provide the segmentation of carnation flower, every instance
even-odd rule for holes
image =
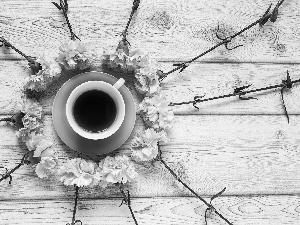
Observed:
[[[150,58],[150,54],[149,53],[145,53],[139,49],[138,49],[131,51],[129,54],[130,62],[134,68],[141,68],[150,66],[151,64],[155,64],[155,62],[154,60]]]
[[[85,159],[79,158],[73,158],[75,159],[68,160],[65,165],[64,165],[59,169],[58,174],[61,176],[60,181],[61,181],[66,185],[76,185],[79,187],[91,185],[95,185],[99,181],[100,177],[98,172],[98,167],[94,162],[90,161],[86,161]]]
[[[167,104],[169,104],[166,100],[165,96],[164,96],[160,93],[152,96],[146,97],[143,100],[139,105],[139,110],[145,122],[151,127],[158,131],[162,130],[171,129],[174,116],[174,114],[172,108]]]
[[[133,140],[131,144],[132,148],[132,156],[133,156],[139,160],[144,161],[148,161],[153,159],[157,157],[158,151],[158,141],[161,141],[166,142],[167,140],[166,133],[163,131],[157,132],[152,128],[148,128],[142,135],[141,133],[137,133]]]
[[[52,144],[53,143],[45,139],[44,135],[38,134],[38,136],[35,132],[31,132],[30,135],[26,136],[28,137],[25,142],[26,145],[29,151],[34,151],[33,157],[50,157],[54,156],[54,153],[52,149],[49,149]]]
[[[46,88],[47,83],[45,81],[44,77],[41,75],[30,75],[30,76],[25,78],[26,84],[24,86],[25,89],[39,91],[45,90]]]
[[[117,50],[114,52],[109,54],[107,53],[103,54],[102,59],[103,57],[103,64],[110,68],[114,69],[118,68],[124,71],[133,71],[137,68],[144,67],[148,62],[148,56],[138,49],[133,51],[129,51],[126,47],[120,47],[118,46]]]
[[[30,99],[28,99],[24,98],[20,108],[21,108],[21,112],[22,112],[29,115],[33,117],[37,117],[37,118],[41,119],[42,115],[42,107],[36,102]]]
[[[26,81],[25,88],[27,89],[39,91],[45,90],[47,88],[47,84],[51,82],[56,78],[60,76],[61,72],[61,68],[59,64],[55,61],[55,59],[45,54],[44,55],[44,56],[36,60],[41,66],[41,70],[37,71],[39,72],[26,78],[27,83]]]
[[[42,123],[41,125],[41,120],[36,117],[31,116],[28,114],[26,114],[22,119],[23,126],[31,131],[36,130],[34,131],[39,132],[41,129]]]
[[[137,90],[138,91],[143,94],[150,95],[157,93],[160,89],[159,74],[159,70],[155,69],[157,68],[157,64],[155,60],[148,60],[148,62],[143,64],[140,62],[137,63],[138,66],[135,72],[136,81],[135,82],[135,86]],[[140,67],[142,64],[143,66],[144,67]]]
[[[89,52],[88,52],[87,48],[84,43],[79,40],[71,40],[67,43],[65,43],[59,48],[60,52],[60,53],[57,60],[60,64],[64,65],[67,69],[78,69],[83,70],[89,68],[91,65],[90,60],[93,56],[93,54]]]
[[[56,165],[56,161],[51,157],[42,157],[40,161],[35,167],[35,171],[38,177],[41,178],[47,178],[51,173],[53,169],[54,169]]]
[[[129,56],[121,49],[120,49],[115,52],[110,54],[108,54],[106,53],[102,55],[102,63],[108,67],[108,68],[115,69],[120,69],[123,71],[133,71],[133,67],[130,65],[129,64]]]
[[[114,157],[112,157],[108,156],[99,163],[99,168],[103,169],[100,172],[101,176],[101,180],[100,185],[104,187],[108,184],[111,183],[124,183],[132,181],[137,175],[136,171],[135,170],[133,162],[130,161],[129,157],[128,157],[124,155],[122,156],[118,155]]]
[[[22,138],[22,140],[26,142],[27,141],[32,138],[32,134],[39,133],[43,132],[42,131],[42,107],[37,103],[29,99],[23,99],[23,103],[21,106],[21,112],[25,114],[21,119],[22,123],[22,127],[17,131],[16,132],[17,137]]]
[[[22,121],[23,127],[21,128],[17,131],[16,132],[17,137],[22,138],[23,141],[28,141],[26,140],[31,139],[32,134],[39,133],[41,133],[43,129],[41,120],[36,117],[33,117],[27,114],[22,118]]]
[[[25,115],[22,120],[22,122],[24,125],[25,126],[21,128],[17,131],[16,132],[16,136],[19,138],[23,138],[21,139],[25,142],[32,138],[31,137],[33,133],[41,133],[42,131],[42,124],[38,121],[35,120],[37,119],[33,117],[29,117],[31,119],[26,120],[26,119],[29,116]],[[23,122],[23,120],[25,117],[25,119]],[[24,122],[25,121],[27,122],[24,123]]]
[[[58,62],[56,62],[54,58],[48,55],[44,54],[44,56],[38,59],[37,58],[37,62],[41,64],[42,68],[43,69],[39,71],[37,75],[44,75],[42,76],[46,78],[46,80],[52,81],[54,77],[55,78],[59,76],[62,70],[61,67]]]
[[[116,49],[110,53],[104,53],[102,56],[102,61],[103,65],[105,65],[109,68],[115,69],[118,68],[124,71],[134,70],[133,69],[133,68],[129,66],[128,67],[129,55],[129,47],[128,43],[125,39],[120,41]]]

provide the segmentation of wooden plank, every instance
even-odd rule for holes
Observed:
[[[242,116],[238,115],[226,116],[176,116],[170,136],[170,143],[162,145],[163,157],[178,174],[196,191],[202,195],[212,195],[227,187],[226,194],[233,195],[256,194],[288,194],[297,193],[300,185],[300,174],[299,170],[300,162],[299,146],[300,129],[299,131],[300,116],[291,116],[291,121],[289,125],[284,116]],[[54,198],[64,199],[73,195],[73,187],[66,188],[58,181],[58,177],[54,176],[45,180],[41,180],[35,176],[32,168],[24,166],[13,175],[13,185],[9,185],[8,182],[2,182],[0,187],[1,195],[0,199],[39,198],[43,199]],[[129,185],[132,195],[140,197],[171,196],[188,196],[192,195],[178,183],[160,163],[156,162],[152,165],[148,163],[135,165],[140,174],[136,182]],[[1,153],[1,166],[11,168],[19,162],[24,152],[25,146],[19,144],[12,129],[1,126],[0,131],[1,141],[0,145]],[[76,153],[72,151],[61,142],[55,133],[50,116],[45,117],[45,136],[54,142],[53,147],[57,154],[61,163],[68,157],[75,157]],[[89,188],[83,193],[84,198],[110,196],[120,196],[117,188],[102,189],[97,187],[92,193]],[[118,151],[122,154],[129,154],[130,142],[134,134],[129,139]],[[144,130],[142,121],[138,119],[134,132]]]
[[[231,196],[229,197],[220,197],[214,200],[214,204],[215,208],[231,221],[234,225],[271,225],[276,224],[295,225],[299,224],[300,217],[299,212],[300,201],[299,196],[273,196],[239,197]],[[195,198],[132,198],[132,205],[138,224],[178,225],[185,224],[204,224],[204,216],[205,206]],[[1,213],[1,224],[17,225],[22,224],[65,224],[71,222],[73,206],[73,202],[71,199],[67,201],[61,200],[49,200],[41,201],[37,200],[23,201],[1,201],[0,207]],[[109,225],[120,224],[130,225],[134,224],[126,205],[119,207],[120,199],[100,199],[85,200],[79,199],[77,215],[76,219],[80,219],[85,224]],[[212,215],[208,220],[208,224],[219,225],[227,224],[216,216]]]
[[[210,0],[202,1],[192,0],[188,1],[182,0],[171,0],[167,1],[157,0],[143,0],[140,5],[138,12],[134,19],[129,31],[129,40],[133,46],[148,50],[156,57],[162,59],[176,59],[187,60],[206,50],[219,42],[215,34],[219,23],[222,35],[231,35],[258,19],[265,11],[270,3],[277,4],[275,0],[257,0],[253,1],[241,0]],[[256,62],[300,62],[300,29],[300,16],[297,10],[300,2],[296,0],[285,1],[280,10],[279,17],[275,24],[269,22],[262,28],[256,27],[236,39],[232,45],[243,44],[243,47],[230,51],[222,47],[200,59],[204,61],[224,61],[228,62],[235,61],[243,62],[247,61]],[[44,51],[55,52],[61,42],[70,39],[65,20],[62,15],[49,1],[43,0],[32,1],[28,4],[24,4],[23,0],[3,1],[0,22],[0,29],[5,37],[26,53],[33,56],[40,54]],[[115,48],[120,38],[120,34],[125,26],[131,10],[132,0],[110,0],[96,1],[74,0],[69,3],[69,17],[75,33],[83,40],[90,43],[92,48],[99,51],[103,48]],[[0,53],[0,58],[5,59],[21,58],[11,50]]]
[[[169,102],[180,102],[193,100],[194,96],[205,95],[206,98],[223,94],[232,93],[234,88],[252,83],[252,89],[280,83],[286,78],[286,71],[289,70],[292,80],[300,79],[300,65],[262,64],[210,64],[193,64],[183,73],[175,73],[170,75],[162,83],[163,92]],[[192,105],[187,105],[177,106],[173,108],[176,114],[274,114],[279,115],[284,113],[281,101],[280,91],[276,90],[255,96],[259,100],[241,101],[235,97],[199,104],[200,110],[196,110]],[[25,61],[0,61],[0,73],[2,78],[0,82],[0,114],[15,113],[18,109],[18,102],[20,102],[23,91],[24,79],[30,74]],[[50,114],[55,95],[61,86],[76,73],[63,74],[58,81],[53,83],[45,92],[40,99],[46,113]],[[291,114],[300,114],[300,89],[300,85],[295,85],[292,89],[284,92],[284,97],[288,112]],[[128,86],[131,90],[137,107],[142,98],[135,91],[133,85],[134,77],[121,74],[113,73],[117,77],[124,77]],[[160,68],[166,71],[172,67],[172,63],[160,63]],[[94,70],[100,70],[98,62],[96,62]]]

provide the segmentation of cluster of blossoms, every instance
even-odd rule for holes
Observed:
[[[158,154],[158,142],[167,142],[168,140],[166,132],[172,127],[172,122],[174,118],[174,114],[172,108],[168,104],[165,97],[161,92],[159,78],[162,74],[161,71],[156,69],[157,65],[156,61],[152,60],[148,54],[141,58],[140,62],[136,68],[135,73],[136,82],[135,83],[136,90],[138,91],[146,96],[140,104],[139,103],[138,111],[149,128],[142,133],[137,133],[133,140],[131,144],[132,150],[132,156],[138,160],[144,161],[148,161],[152,160],[156,158]]]
[[[158,142],[168,142],[167,132],[172,126],[172,122],[174,115],[165,98],[161,92],[159,78],[162,74],[161,70],[157,70],[157,62],[150,58],[150,54],[146,54],[139,50],[130,51],[127,42],[121,41],[113,54],[105,55],[102,56],[103,64],[112,69],[118,69],[134,73],[136,90],[145,96],[143,100],[140,104],[138,110],[148,127],[144,132],[137,133],[131,143],[132,157],[137,160],[143,161],[147,161],[155,159],[158,153]],[[93,185],[98,185],[104,187],[110,184],[131,182],[137,175],[133,163],[128,156],[122,156],[118,155],[114,157],[108,156],[97,164],[92,161],[79,158],[70,159],[63,165],[59,168],[58,173],[62,182],[66,185],[76,185],[79,187]],[[37,91],[44,90],[47,84],[60,76],[62,69],[76,69],[83,70],[91,67],[90,60],[94,56],[90,53],[82,42],[78,40],[71,40],[60,47],[60,53],[55,59],[48,56],[44,56],[36,61],[41,65],[39,72],[30,76],[27,80],[26,88]],[[42,178],[46,177],[53,171],[56,166],[56,161],[53,150],[50,148],[52,144],[43,138],[42,131],[42,108],[35,102],[28,100],[23,104],[22,113],[22,126],[17,132],[17,136],[21,138],[25,143],[29,151],[33,151],[33,157],[39,158],[39,163],[35,166],[37,175]]]
[[[172,126],[172,122],[174,117],[173,111],[166,100],[165,96],[161,92],[159,77],[163,75],[162,71],[157,70],[157,62],[151,58],[149,54],[146,54],[139,50],[130,51],[128,43],[122,39],[114,53],[103,55],[103,64],[112,69],[119,69],[123,71],[129,72],[133,71],[135,75],[135,86],[137,91],[146,96],[139,105],[139,112],[149,128],[142,133],[137,133],[131,144],[132,150],[132,155],[136,160],[147,161],[155,159],[158,153],[158,141],[166,142],[168,140],[166,133]]]
[[[114,69],[119,69],[122,71],[130,72],[134,72],[136,78],[135,83],[136,90],[145,95],[149,96],[159,92],[160,88],[159,78],[162,74],[161,70],[157,70],[157,64],[156,60],[152,59],[151,58],[148,52],[147,54],[138,49],[136,50],[130,51],[127,43],[121,40],[115,52],[111,54],[105,54],[102,56],[103,60],[102,64],[109,68]]]
[[[35,170],[38,177],[42,178],[46,177],[50,174],[52,169],[54,169],[56,162],[53,149],[51,148],[52,144],[50,141],[46,140],[42,133],[43,129],[42,118],[42,107],[38,103],[33,101],[29,99],[24,99],[21,108],[20,112],[21,118],[21,122],[18,128],[19,128],[16,132],[17,137],[21,138],[25,143],[29,151],[32,152],[32,157],[37,158],[38,163],[35,166],[36,170]]]
[[[121,183],[126,183],[132,181],[136,178],[137,174],[135,170],[134,165],[130,158],[124,155],[118,155],[114,157],[108,156],[101,161],[97,164],[90,160],[88,161],[84,159],[80,158],[76,158],[68,160],[59,170],[58,173],[61,177],[60,180],[66,185],[75,185],[79,187],[92,185],[98,185],[102,187],[106,187],[107,185]]]
[[[94,58],[94,54],[88,50],[84,43],[78,40],[70,40],[69,42],[62,44],[59,48],[60,51],[58,57],[53,57],[46,54],[36,60],[36,61],[39,66],[36,73],[33,74],[26,78],[25,89],[37,91],[37,92],[42,91],[46,89],[48,84],[52,82],[56,79],[61,75],[62,69],[76,69],[83,70],[89,68],[91,65],[91,59]]]

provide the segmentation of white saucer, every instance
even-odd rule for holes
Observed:
[[[119,90],[124,100],[125,104],[125,117],[123,122],[119,130],[111,136],[107,138],[99,140],[92,140],[84,138],[73,131],[67,120],[65,110],[66,112],[66,103],[69,96],[73,89],[79,85],[87,81],[104,81],[108,83],[113,84],[117,81],[117,78],[107,74],[100,72],[87,72],[76,76],[67,81],[60,89],[57,94],[54,101],[52,111],[52,116],[55,129],[58,135],[64,143],[74,150],[82,153],[99,155],[107,153],[113,151],[119,147],[127,140],[131,133],[134,127],[136,118],[136,114],[134,102],[131,94],[129,90],[125,87],[126,83]]]

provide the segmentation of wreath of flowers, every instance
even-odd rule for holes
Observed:
[[[130,51],[129,44],[126,39],[127,25],[123,38],[119,43],[116,51],[110,54],[104,54],[100,57],[103,65],[111,69],[122,70],[126,72],[133,72],[136,78],[135,85],[137,91],[146,96],[139,106],[138,113],[139,111],[148,127],[144,132],[138,133],[133,139],[131,145],[131,152],[130,156],[117,154],[113,156],[107,156],[99,162],[78,157],[78,158],[67,159],[62,165],[58,165],[58,158],[54,150],[51,148],[52,144],[43,134],[43,111],[41,106],[37,101],[24,96],[19,108],[19,112],[11,118],[6,118],[1,121],[11,122],[16,127],[16,135],[24,142],[27,147],[28,151],[24,156],[20,164],[32,164],[38,177],[43,179],[47,178],[51,175],[56,175],[64,185],[74,185],[78,196],[78,187],[98,185],[104,187],[111,185],[116,185],[120,187],[123,194],[125,202],[129,204],[129,191],[127,195],[123,188],[123,184],[133,181],[138,175],[134,165],[134,161],[148,161],[157,157],[158,153],[158,141],[168,141],[167,132],[172,126],[172,122],[174,115],[172,110],[165,98],[160,91],[159,72],[157,69],[157,62],[148,55],[139,50]],[[45,54],[35,59],[22,54],[28,61],[33,74],[26,78],[25,90],[38,93],[45,90],[49,84],[60,77],[62,72],[68,70],[76,70],[80,71],[91,68],[92,62],[97,56],[87,48],[85,43],[80,40],[73,32],[69,23],[66,12],[68,8],[67,0],[61,1],[60,4],[53,4],[60,10],[62,10],[67,20],[71,34],[71,40],[62,44],[59,48],[59,54],[55,57]],[[15,47],[3,38],[1,38],[2,45],[16,49]],[[14,170],[4,175],[1,180],[10,178],[10,184],[12,180],[11,175]],[[134,1],[132,15],[137,8],[140,1]],[[74,216],[71,224],[76,222]]]
[[[146,125],[146,130],[136,133],[131,143],[131,152],[130,156],[117,154],[103,158],[100,162],[96,162],[91,159],[77,158],[68,159],[62,165],[58,165],[58,157],[51,147],[52,143],[43,136],[43,113],[42,108],[38,102],[24,96],[19,108],[19,112],[11,118],[7,118],[0,120],[10,122],[16,127],[16,134],[27,146],[28,151],[22,159],[20,165],[27,164],[32,164],[38,177],[44,179],[51,175],[57,175],[63,184],[75,186],[76,196],[72,224],[82,221],[75,220],[76,208],[79,188],[85,186],[93,186],[98,185],[104,188],[111,184],[119,187],[125,202],[129,207],[133,220],[137,223],[130,204],[130,194],[125,192],[123,184],[134,181],[138,176],[135,166],[136,161],[147,161],[158,160],[169,170],[171,174],[197,197],[206,204],[208,208],[205,212],[205,222],[207,212],[214,212],[229,224],[232,224],[214,208],[211,201],[222,194],[226,188],[212,197],[209,203],[199,196],[181,180],[165,162],[161,157],[161,152],[158,144],[169,142],[168,133],[171,128],[174,116],[171,105],[161,91],[160,82],[168,74],[177,70],[181,71],[187,67],[190,62],[179,64],[177,68],[167,73],[158,70],[157,61],[152,58],[149,53],[145,53],[140,50],[131,50],[126,37],[128,28],[133,15],[139,6],[140,0],[134,0],[131,14],[122,38],[114,52],[101,54],[102,65],[112,70],[116,70],[134,74],[135,78],[134,84],[137,91],[144,96],[137,110]],[[46,54],[36,59],[27,56],[19,51],[28,61],[33,74],[26,78],[24,89],[33,92],[39,92],[43,91],[66,70],[76,70],[80,71],[88,69],[92,66],[92,60],[99,57],[89,49],[73,32],[67,16],[68,5],[67,0],[60,0],[60,4],[53,3],[58,9],[63,11],[71,34],[71,40],[59,46],[59,54],[55,57]],[[284,1],[280,0],[272,13],[266,12],[264,16],[257,21],[261,25],[278,15],[278,8]],[[11,178],[14,169],[1,177],[0,181]],[[0,39],[4,46],[18,50],[3,38]],[[226,47],[229,42],[224,40]]]

